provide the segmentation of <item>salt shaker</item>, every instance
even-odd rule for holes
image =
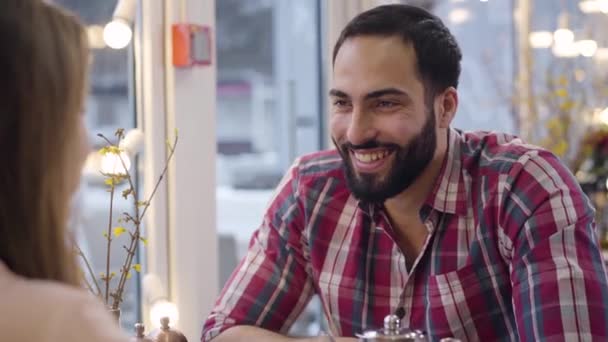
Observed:
[[[154,331],[148,335],[151,340],[157,342],[187,342],[186,337],[180,332],[174,329],[169,327],[170,322],[169,317],[164,317],[160,319],[161,323],[161,328]]]
[[[148,338],[144,335],[145,330],[145,326],[141,323],[136,323],[135,326],[134,324],[136,336],[130,338],[130,342],[154,342],[152,339]]]
[[[402,342],[426,342],[427,340],[426,334],[418,330],[413,330],[401,327],[401,321],[399,317],[391,314],[385,317],[384,322],[384,328],[377,330],[368,330],[360,334],[356,334],[360,342],[381,342],[385,341]]]

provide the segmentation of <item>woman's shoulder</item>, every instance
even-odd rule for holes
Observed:
[[[62,341],[126,341],[126,338],[98,299],[82,289],[50,281],[31,280],[13,275],[5,274],[0,291],[0,300],[3,304],[0,308],[0,331],[14,337],[12,340]]]

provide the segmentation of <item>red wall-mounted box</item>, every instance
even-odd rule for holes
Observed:
[[[211,31],[209,27],[195,24],[180,23],[180,24],[172,24],[173,65],[181,68],[190,67],[196,65],[210,65],[212,58],[212,48]]]

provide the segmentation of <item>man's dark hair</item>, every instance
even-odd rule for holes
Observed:
[[[439,18],[421,8],[409,5],[397,4],[379,6],[364,12],[352,19],[342,31],[334,47],[332,61],[333,63],[341,46],[347,39],[359,36],[400,36],[405,43],[411,43],[415,51],[419,76],[425,87],[425,97],[430,100],[438,93],[451,86],[457,88],[461,69],[460,64],[462,57],[460,49],[454,37]]]

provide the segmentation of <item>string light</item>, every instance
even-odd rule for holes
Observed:
[[[108,46],[114,49],[121,49],[126,47],[131,41],[133,34],[131,26],[134,18],[137,4],[136,0],[119,0],[115,8],[112,21],[107,24],[104,28],[104,32],[103,34],[104,40]]]
[[[530,33],[529,40],[530,46],[533,48],[550,48],[553,43],[553,33],[548,31],[538,31]]]

